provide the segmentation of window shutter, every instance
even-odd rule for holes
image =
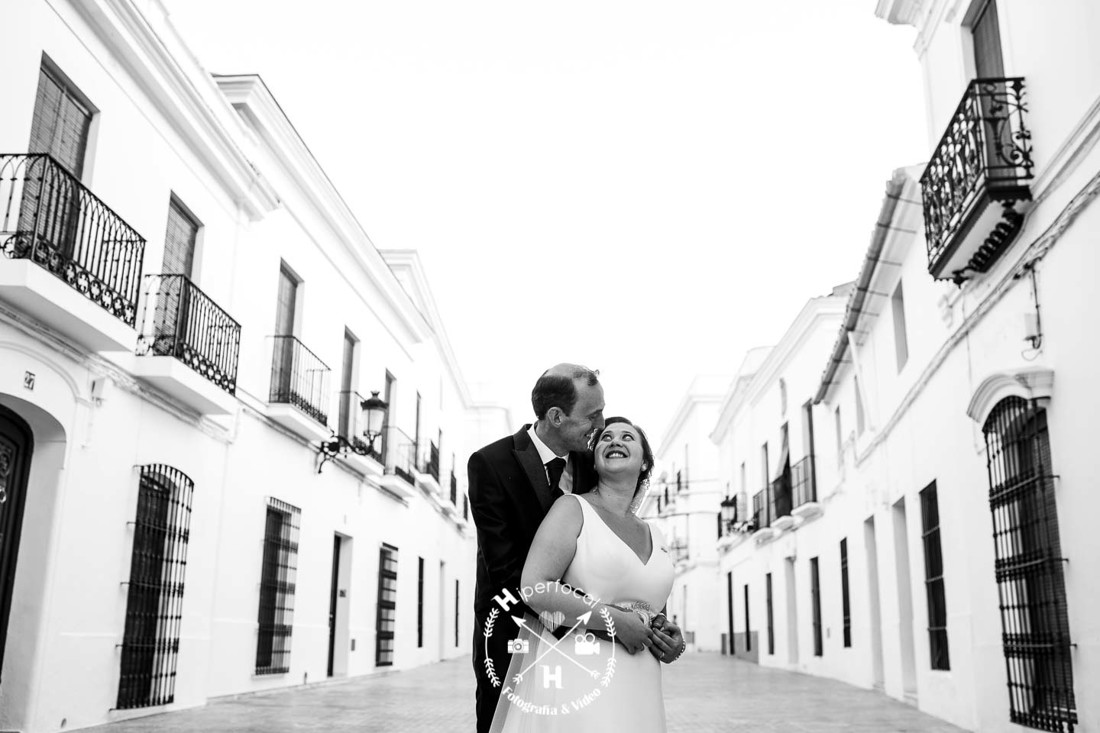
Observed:
[[[165,241],[165,247],[162,274],[181,274],[191,280],[194,255],[199,225],[192,217],[188,215],[176,201],[172,199],[170,206]]]
[[[92,113],[76,96],[72,90],[68,89],[44,67],[41,71],[33,119],[29,153],[49,153],[76,178],[81,178]]]

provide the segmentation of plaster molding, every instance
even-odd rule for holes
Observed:
[[[984,426],[989,416],[998,403],[1011,396],[1017,396],[1027,400],[1050,400],[1053,390],[1054,370],[1039,368],[995,373],[985,378],[974,392],[967,408],[967,414],[980,426]]]

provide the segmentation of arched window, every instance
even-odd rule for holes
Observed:
[[[983,426],[987,450],[989,486],[996,562],[995,571],[999,597],[1011,708],[1010,717],[1014,723],[1050,731],[1071,731],[1077,719],[1073,689],[1071,647],[1055,494],[1056,481],[1052,467],[1046,411],[1035,401],[1012,395],[997,403]]]

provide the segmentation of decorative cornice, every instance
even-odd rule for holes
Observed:
[[[239,122],[168,20],[166,12],[159,2],[145,3],[141,11],[132,0],[88,0],[70,3],[95,31],[98,39],[110,49],[113,57],[135,81],[186,144],[252,220],[260,219],[279,204],[277,198],[268,183],[247,158],[238,143],[242,130]]]
[[[908,25],[917,27],[924,4],[924,0],[878,0],[875,11],[876,16],[892,24],[899,25]]]
[[[425,319],[434,337],[433,341],[465,408],[474,407],[474,401],[454,353],[417,251],[413,250],[380,250],[380,255],[393,272],[406,272],[413,292],[407,294]]]

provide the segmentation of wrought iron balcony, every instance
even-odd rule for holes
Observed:
[[[136,351],[138,356],[172,356],[232,396],[235,393],[241,326],[187,278],[181,274],[148,275],[144,279],[144,306],[143,321]]]
[[[1025,124],[1024,78],[977,78],[969,85],[921,178],[924,217],[930,272],[936,279],[953,279],[957,284],[989,269],[1014,240],[1023,223],[1022,203],[1032,199],[1028,182],[1032,178],[1031,135]]]
[[[668,547],[671,560],[675,563],[687,562],[690,558],[690,553],[688,544],[685,538],[674,538]]]
[[[326,399],[329,394],[327,385],[331,370],[295,336],[281,335],[272,337],[274,342],[269,403],[293,405],[322,426],[327,425],[327,414]]]
[[[803,458],[791,467],[791,480],[793,492],[793,508],[797,508],[806,504],[817,501],[816,482],[814,456],[810,455]]]
[[[41,154],[0,155],[0,249],[8,259],[27,261],[58,278],[70,288],[131,328],[135,325],[145,240],[108,206],[91,192],[49,155]],[[49,303],[42,303],[43,314],[33,313],[53,325]],[[69,313],[58,313],[56,321],[72,320]],[[90,333],[83,340],[105,346]],[[70,310],[66,305],[54,302],[53,309]],[[133,349],[132,332],[125,349]],[[69,333],[79,340],[81,333]]]
[[[416,461],[417,443],[399,428],[389,425],[385,430],[385,473],[398,476],[410,484],[414,484],[414,477],[413,473],[416,467]]]
[[[433,441],[429,445],[429,450],[423,461],[422,469],[422,473],[426,473],[434,478],[438,484],[440,471],[439,459],[440,459],[438,446]]]
[[[772,509],[772,504],[770,496],[771,493],[770,486],[756,493],[753,497],[753,506],[752,521],[754,526],[758,529],[770,527],[772,517],[771,513]]]

